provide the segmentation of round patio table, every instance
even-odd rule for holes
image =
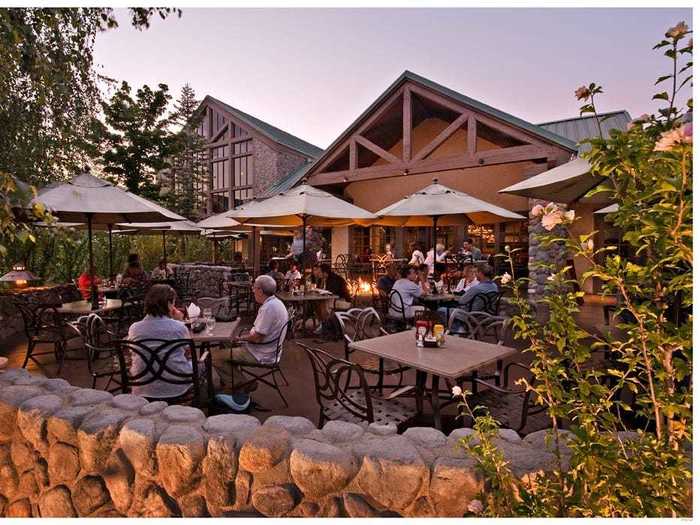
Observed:
[[[315,292],[317,291],[308,291],[302,293],[296,294],[288,292],[281,292],[276,294],[279,299],[285,303],[288,307],[292,306],[296,303],[301,305],[300,309],[302,317],[302,330],[305,335],[309,335],[306,326],[306,321],[312,318],[309,314],[309,305],[315,302],[328,301],[333,301],[339,298],[337,295]]]

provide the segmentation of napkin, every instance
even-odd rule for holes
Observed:
[[[200,308],[195,304],[194,303],[190,303],[190,304],[187,308],[187,312],[188,316],[190,319],[194,319],[199,317],[201,312]]]

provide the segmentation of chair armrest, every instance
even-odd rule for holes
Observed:
[[[206,363],[210,356],[210,352],[207,350],[198,358],[198,362],[202,363]]]

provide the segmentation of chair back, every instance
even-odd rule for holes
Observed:
[[[120,340],[116,342],[122,378],[121,383],[124,392],[129,393],[133,387],[139,387],[148,385],[157,381],[175,385],[191,385],[197,390],[199,373],[195,345],[191,339],[176,339],[172,340],[154,339],[143,339],[138,341]],[[172,367],[172,359],[181,352],[187,352],[188,349],[193,372],[183,372]]]
[[[284,343],[287,335],[291,329],[294,319],[290,317],[280,331],[276,334],[274,338],[258,343],[250,342],[250,341],[245,344],[250,346],[263,345],[269,345],[274,343],[276,348],[274,364],[277,365],[281,360],[284,348]]]
[[[406,322],[406,318],[405,307],[403,299],[401,295],[398,290],[392,289],[388,295],[388,309],[387,313],[388,317],[396,320],[400,320]]]
[[[495,292],[481,293],[476,294],[469,302],[466,306],[466,310],[471,312],[478,311],[486,312],[492,315],[498,315],[500,307],[500,303],[503,293],[494,291]]]
[[[370,423],[374,421],[372,402],[364,372],[362,367],[347,360],[335,357],[328,353],[298,342],[297,343],[305,352],[310,361],[314,377],[316,400],[321,408],[322,418],[328,418],[328,412],[333,408],[341,407],[351,415]],[[358,391],[358,385],[360,390],[360,395],[350,395]]]
[[[217,321],[225,322],[230,321],[235,317],[232,312],[230,297],[222,297],[218,298],[208,297],[202,297],[197,299],[193,302],[203,310],[207,308],[211,309],[212,313]]]
[[[114,375],[121,375],[121,367],[117,349],[115,344],[118,338],[107,326],[106,322],[98,315],[94,313],[79,318],[71,325],[82,337],[88,355],[87,360],[88,370],[95,380],[99,377],[110,377],[105,388],[108,389]],[[92,386],[95,388],[95,381]],[[128,365],[132,362],[128,360]]]
[[[28,340],[48,331],[58,331],[62,330],[63,324],[62,320],[57,311],[55,306],[29,302],[24,300],[19,299],[14,302],[14,305],[20,313],[23,320],[25,334]]]
[[[353,342],[361,339],[360,335],[359,324],[360,314],[364,311],[360,308],[352,308],[346,311],[335,311],[335,316],[340,326],[343,337],[344,343],[346,347]]]
[[[457,308],[452,310],[447,328],[449,333],[462,336],[471,339],[498,344],[503,344],[505,340],[505,334],[508,323],[508,319],[504,317],[492,315],[485,312],[468,312]]]

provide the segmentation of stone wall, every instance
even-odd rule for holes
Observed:
[[[535,217],[529,212],[529,222],[528,226],[529,240],[528,264],[529,276],[532,280],[529,285],[528,294],[531,300],[536,301],[544,296],[546,280],[550,272],[537,266],[543,263],[554,264],[556,268],[561,268],[566,264],[567,256],[567,251],[565,247],[562,243],[545,247],[536,236],[546,233],[558,234],[561,236],[566,236],[566,229],[562,226],[557,226],[552,232],[548,232],[541,226],[541,217]],[[530,199],[529,204],[530,210],[537,204],[544,206],[548,204],[548,201]]]
[[[223,282],[230,280],[233,269],[227,266],[202,265],[192,264],[173,264],[171,267],[176,276],[184,274],[189,274],[189,295],[196,298],[203,297],[221,297],[223,292]]]
[[[269,146],[261,140],[254,140],[253,152],[255,175],[253,192],[256,197],[264,193],[279,180],[291,172],[295,170],[305,162],[305,157],[300,154],[296,154],[278,151]]]
[[[447,436],[433,428],[411,428],[397,436],[396,426],[362,425],[331,421],[320,429],[303,417],[272,416],[261,425],[255,417],[243,415],[222,415],[207,417],[198,409],[148,401],[138,396],[77,388],[60,379],[47,379],[18,368],[0,372],[0,516],[33,516],[52,517],[75,516],[355,516],[463,516],[469,503],[484,489],[484,482],[473,461],[458,446],[459,439],[472,433],[471,429],[459,429]],[[554,464],[554,455],[546,450],[543,431],[521,439],[514,431],[504,430],[497,441],[516,473],[524,479]]]
[[[36,287],[20,291],[8,293],[0,295],[0,341],[10,338],[23,330],[23,321],[19,312],[13,304],[16,299],[22,299],[33,303],[59,305],[65,302],[82,299],[76,287],[72,284],[41,287]]]

